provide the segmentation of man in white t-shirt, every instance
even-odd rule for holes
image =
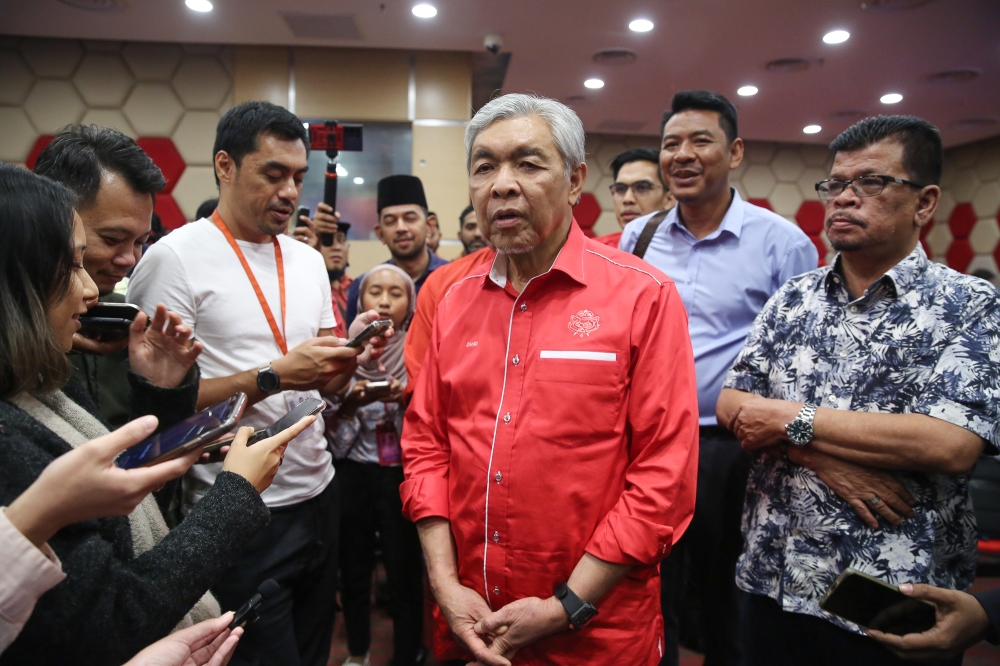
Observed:
[[[136,267],[128,288],[128,301],[146,308],[161,302],[181,314],[205,349],[199,360],[202,374],[198,403],[202,409],[240,391],[248,394],[249,406],[239,424],[262,428],[276,421],[301,400],[337,390],[355,370],[357,350],[349,349],[331,332],[335,325],[329,283],[322,255],[285,234],[289,219],[294,215],[307,166],[308,138],[301,121],[286,109],[264,102],[247,102],[231,109],[219,122],[213,154],[220,196],[215,214],[178,229],[150,248]],[[339,510],[331,456],[327,449],[320,420],[288,445],[280,472],[262,496],[271,511],[271,521],[213,589],[225,610],[239,608],[268,577],[276,580],[282,589],[263,603],[260,620],[246,631],[231,664],[295,664],[323,666],[328,662],[335,609],[337,541]],[[191,508],[211,487],[221,464],[197,465],[184,479],[184,508]],[[359,318],[362,326],[377,314]]]

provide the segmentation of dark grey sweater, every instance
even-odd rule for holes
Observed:
[[[253,486],[241,476],[226,472],[220,474],[214,487],[192,511],[161,543],[138,558],[134,557],[128,517],[105,518],[71,525],[59,531],[48,543],[60,559],[67,578],[42,596],[19,637],[0,657],[0,664],[120,666],[143,648],[167,635],[235,560],[256,533],[268,522],[270,513]],[[25,490],[53,459],[71,450],[68,444],[24,412],[6,401],[0,401],[0,505],[8,505]],[[132,414],[156,414],[164,428],[193,413],[197,396],[197,377],[174,390],[159,389],[130,372]],[[97,411],[83,387],[72,382],[63,392],[97,417]]]

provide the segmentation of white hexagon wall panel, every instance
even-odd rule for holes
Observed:
[[[169,85],[161,83],[148,83],[140,82],[135,86],[123,108],[126,117],[139,134],[145,136],[169,136],[178,123],[183,112],[183,108]]]
[[[0,160],[7,162],[21,163],[25,160],[37,137],[37,133],[23,110],[15,107],[0,107],[0,125],[3,129],[0,133]]]
[[[214,178],[214,168],[203,166],[188,166],[181,176],[172,192],[173,197],[188,220],[193,222],[197,209],[201,203],[208,199],[218,197],[218,191]]]
[[[747,168],[742,177],[741,181],[750,198],[767,198],[771,193],[776,183],[774,175],[769,166],[759,164],[755,164]]]
[[[45,39],[27,38],[22,41],[20,46],[21,52],[34,74],[40,77],[67,78],[72,75],[83,54],[83,48],[77,40]]]
[[[771,169],[779,182],[795,182],[805,169],[805,165],[798,150],[794,147],[780,149],[774,156],[771,162]]]
[[[0,105],[11,106],[18,106],[23,103],[34,81],[34,77],[24,60],[17,51],[10,49],[5,49],[0,52],[0,92]]]
[[[214,145],[216,130],[220,117],[215,111],[187,111],[173,133],[172,138],[175,146],[188,165],[209,165],[213,163],[212,149]]]
[[[172,79],[173,86],[185,108],[190,109],[217,109],[224,101],[231,85],[231,80],[218,58],[206,56],[186,56]]]
[[[36,82],[25,101],[24,108],[39,134],[52,134],[65,125],[78,122],[85,109],[85,105],[70,82],[66,80],[41,79]]]
[[[84,57],[73,78],[73,83],[89,107],[120,107],[134,84],[134,79],[119,55],[110,53],[90,53]]]
[[[150,81],[169,82],[183,57],[183,50],[178,44],[139,43],[129,43],[124,46],[122,53],[126,62],[136,79],[143,81]]]
[[[95,125],[103,127],[110,127],[118,130],[134,139],[139,136],[120,110],[114,109],[91,109],[86,112],[80,121],[81,124],[90,125]]]

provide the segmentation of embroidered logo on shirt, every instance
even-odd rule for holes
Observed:
[[[582,310],[571,316],[568,327],[573,333],[574,337],[578,335],[582,337],[586,336],[589,337],[591,333],[597,331],[600,325],[600,317],[588,310]]]

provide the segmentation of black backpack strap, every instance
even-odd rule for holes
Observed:
[[[656,231],[663,221],[669,212],[669,209],[657,213],[650,218],[646,223],[639,236],[632,253],[634,255],[641,259],[643,258],[652,239]]]

